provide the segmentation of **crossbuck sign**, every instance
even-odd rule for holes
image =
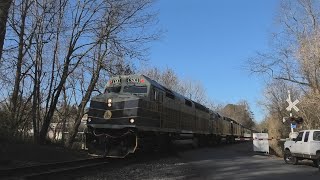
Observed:
[[[288,98],[285,100],[287,101],[289,105],[286,109],[288,111],[292,111],[293,108],[297,113],[299,110],[297,106],[296,106],[299,102],[299,100],[298,99],[293,102],[291,100],[290,91],[288,91]]]

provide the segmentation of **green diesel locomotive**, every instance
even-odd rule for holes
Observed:
[[[164,150],[169,147],[172,140],[183,139],[193,139],[196,144],[202,145],[216,143],[223,141],[232,143],[236,137],[243,137],[245,132],[251,131],[235,121],[227,117],[223,117],[204,106],[185,97],[167,88],[153,80],[143,75],[119,75],[111,78],[107,84],[104,93],[92,98],[88,114],[86,140],[86,145],[90,153],[111,157],[124,157],[130,153],[134,153],[138,148]]]

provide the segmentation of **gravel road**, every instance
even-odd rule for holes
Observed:
[[[230,145],[222,145],[217,147],[193,149],[189,148],[186,150],[177,152],[173,155],[169,155],[160,159],[152,160],[146,162],[129,165],[122,168],[107,169],[102,172],[92,174],[78,179],[82,180],[101,179],[99,180],[112,179],[168,179],[172,180],[179,179],[258,179],[285,179],[292,180],[297,179],[301,180],[314,179],[320,180],[320,173],[317,168],[313,167],[311,161],[303,161],[298,164],[300,165],[289,165],[285,164],[282,158],[253,152],[252,143],[248,142],[246,143],[242,143]],[[154,157],[158,155],[150,155]]]

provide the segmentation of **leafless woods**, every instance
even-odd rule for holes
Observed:
[[[282,117],[289,117],[289,112],[285,111],[288,104],[286,102],[288,89],[292,92],[294,99],[300,99],[298,106],[301,110],[293,115],[304,117],[304,122],[300,128],[308,129],[315,128],[320,128],[319,110],[320,84],[320,25],[320,2],[312,0],[296,0],[294,1],[284,0],[281,1],[279,10],[276,21],[277,29],[271,36],[271,46],[268,52],[260,52],[253,58],[249,60],[250,72],[261,74],[270,79],[265,92],[265,100],[261,101],[268,113],[266,118],[265,129],[268,129],[272,136],[281,137],[287,137],[290,130],[289,122],[282,124]]]
[[[6,29],[6,38],[0,63],[1,101],[1,116],[6,116],[1,121],[1,129],[7,129],[6,135],[15,136],[22,130],[33,129],[35,141],[44,144],[50,122],[64,123],[72,121],[70,137],[67,144],[72,144],[85,108],[92,94],[100,90],[101,81],[110,74],[129,73],[133,70],[133,61],[144,60],[149,42],[159,38],[160,32],[157,27],[157,18],[156,13],[152,8],[153,0],[84,0],[74,1],[66,0],[13,0],[10,9]]]

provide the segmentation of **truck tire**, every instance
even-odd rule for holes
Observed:
[[[285,150],[284,155],[284,160],[286,164],[291,164],[296,165],[298,163],[298,159],[296,157],[292,156],[291,152],[289,151],[291,150]]]
[[[311,160],[313,161],[313,165],[316,167],[318,167],[318,159],[313,159],[315,160]]]
[[[195,137],[194,139],[193,137],[192,148],[194,149],[198,148],[200,146],[199,139],[200,138]]]
[[[320,152],[317,152],[317,156],[316,154],[317,158],[317,159],[313,161],[316,161],[316,165],[315,163],[316,167],[318,167],[319,172],[320,170]]]

